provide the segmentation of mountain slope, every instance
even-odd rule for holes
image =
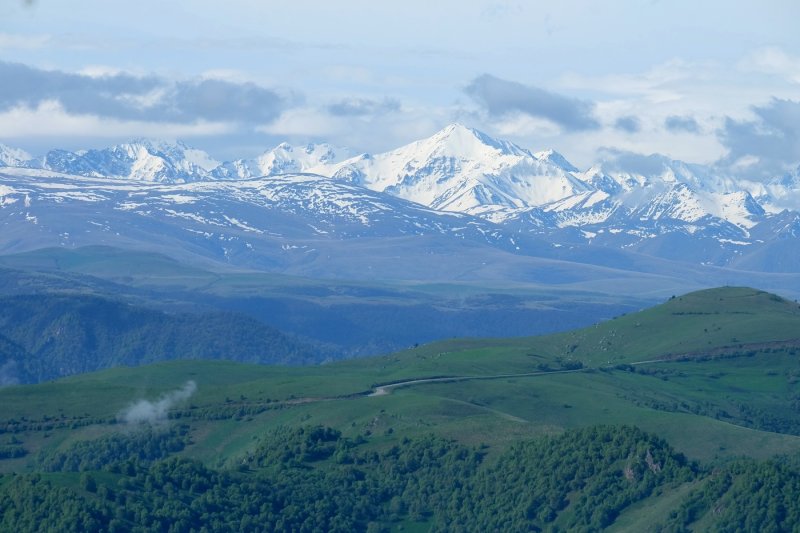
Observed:
[[[6,166],[13,167],[22,165],[27,161],[31,159],[31,156],[23,150],[12,148],[1,143],[0,144],[0,167]]]
[[[301,173],[319,173],[330,166],[344,159],[353,156],[348,149],[335,148],[327,144],[309,144],[304,147],[294,147],[285,142],[276,147],[263,153],[254,159],[241,159],[222,163],[212,171],[212,177],[219,179],[246,179],[273,175]]]
[[[41,159],[28,162],[26,166],[77,175],[165,183],[181,183],[202,180],[210,177],[210,171],[220,165],[207,154],[180,142],[174,143],[144,139],[137,139],[128,143],[116,145],[102,150],[89,150],[85,152],[77,153],[60,150],[51,151]]]
[[[458,280],[526,280],[549,284],[633,277],[656,288],[665,286],[661,273],[677,268],[653,266],[655,273],[641,274],[547,258],[555,247],[545,241],[522,236],[475,217],[439,212],[388,195],[314,175],[284,175],[237,181],[212,181],[181,184],[161,184],[70,176],[24,169],[11,169],[1,173],[5,185],[0,194],[0,218],[9,230],[0,235],[0,249],[8,253],[53,246],[109,245],[161,252],[179,259],[207,265],[216,262],[232,266],[311,276],[357,279]],[[677,282],[696,277],[696,272]]]
[[[20,162],[18,158],[6,157],[15,167],[4,167],[6,174],[55,177],[54,172],[96,178],[96,192],[84,181],[81,199],[104,197],[102,181],[115,180],[127,185],[148,182],[170,186],[196,184],[196,190],[176,188],[156,201],[156,211],[171,202],[171,216],[190,219],[197,214],[187,211],[188,198],[200,190],[237,191],[236,205],[225,205],[227,218],[242,221],[238,208],[252,219],[262,216],[266,197],[294,189],[295,203],[275,200],[282,214],[303,215],[291,224],[310,226],[332,235],[341,226],[341,235],[366,237],[381,225],[384,235],[456,234],[468,243],[482,242],[515,253],[565,258],[568,252],[588,257],[581,249],[588,246],[604,257],[611,249],[694,265],[711,265],[768,272],[798,272],[791,264],[791,249],[797,247],[796,236],[778,238],[771,230],[784,218],[783,209],[797,214],[797,171],[763,184],[730,177],[714,167],[684,163],[663,156],[610,153],[607,159],[582,172],[554,150],[533,152],[456,123],[427,138],[382,154],[349,157],[349,151],[322,144],[293,147],[285,143],[256,157],[219,164],[204,153],[179,143],[139,140],[106,149],[83,152],[51,151],[44,159]],[[246,263],[251,267],[272,269],[284,264],[282,254],[291,250],[312,250],[328,256],[329,250],[303,243],[281,243],[281,253],[271,244],[269,258]],[[10,205],[25,198],[11,193],[14,184],[2,178],[0,205]],[[217,246],[214,255],[252,256],[237,241],[236,246]],[[200,217],[222,227],[233,224],[215,209],[215,218],[204,212]],[[147,211],[145,202],[130,201],[120,204],[141,214]],[[60,199],[76,199],[80,191],[61,191]],[[264,195],[243,194],[257,182]],[[348,195],[361,197],[357,207],[344,200]],[[374,228],[366,232],[349,224],[358,218],[358,224]],[[306,194],[315,201],[301,201],[296,194]],[[210,236],[218,232],[194,228]],[[317,267],[297,273],[320,272]],[[459,219],[444,214],[471,216]]]
[[[7,340],[0,338],[0,355],[5,381],[36,382],[118,366],[131,366],[176,359],[220,359],[245,362],[295,364],[319,363],[326,358],[325,354],[260,322],[241,314],[216,312],[171,314],[119,300],[87,295],[53,294],[26,295],[0,298],[0,329]]]
[[[503,208],[516,208],[543,204],[590,189],[564,169],[546,159],[539,160],[531,153],[510,142],[496,140],[476,130],[454,123],[427,139],[415,142],[393,151],[373,156],[362,156],[343,162],[332,169],[332,177],[384,192],[440,210],[479,214]]]

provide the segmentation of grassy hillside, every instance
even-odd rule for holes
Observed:
[[[748,345],[800,340],[800,332],[797,328],[800,318],[800,305],[769,293],[748,288],[726,287],[700,291],[672,298],[664,304],[642,312],[624,316],[598,326],[568,333],[551,339],[550,349],[560,350],[563,355],[596,364],[606,361],[617,362],[629,362],[654,357],[694,356],[721,350],[737,351]]]
[[[203,513],[180,503],[199,499],[201,485],[215,495],[261,492],[255,509],[273,509],[263,524],[327,523],[330,530],[442,530],[458,522],[464,530],[597,529],[682,531],[688,529],[783,530],[800,512],[799,468],[800,430],[800,310],[796,303],[753,289],[727,287],[672,298],[659,306],[577,331],[543,337],[445,341],[385,356],[310,367],[253,366],[220,361],[175,361],[137,368],[118,368],[37,385],[4,387],[0,394],[0,471],[26,474],[13,481],[0,476],[0,485],[21,510],[37,490],[72,502],[102,524],[112,520],[108,497],[133,514],[118,516],[123,532],[146,518],[140,509],[163,509],[164,516],[199,521]],[[246,513],[233,498],[211,501],[205,514],[240,524]],[[772,514],[755,511],[746,494],[755,491],[778,511]],[[40,490],[25,484],[34,471],[69,469],[44,475]],[[769,489],[754,487],[762,475],[770,477]],[[343,495],[371,494],[369,501],[350,500]],[[322,510],[314,501],[332,502]],[[169,478],[173,489],[160,489]]]

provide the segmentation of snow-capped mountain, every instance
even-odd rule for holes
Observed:
[[[579,169],[566,160],[564,156],[552,149],[547,149],[549,150],[540,151],[533,154],[539,161],[546,162],[561,168],[566,171],[571,172],[578,172]]]
[[[210,171],[219,166],[219,162],[215,161],[205,152],[192,148],[181,142],[173,143],[143,139],[137,139],[129,143],[119,144],[103,150],[90,150],[83,152],[72,152],[61,150],[50,151],[40,160],[30,161],[27,166],[76,175],[166,183],[178,183],[210,179]]]
[[[0,254],[50,247],[73,247],[101,245],[160,252],[184,261],[216,268],[244,268],[306,276],[357,279],[431,280],[454,282],[485,281],[516,281],[564,287],[573,283],[576,291],[599,287],[630,295],[653,291],[676,291],[711,283],[721,275],[715,268],[661,260],[634,252],[593,246],[584,242],[560,244],[521,233],[509,225],[497,225],[474,216],[437,211],[387,194],[313,174],[289,174],[241,180],[210,180],[186,183],[160,183],[69,175],[38,169],[3,167],[0,174]],[[774,279],[758,278],[760,286],[783,287],[795,278],[782,274]],[[726,273],[726,280],[753,283],[751,274]]]
[[[0,167],[6,166],[13,167],[20,166],[32,158],[27,152],[22,150],[13,148],[0,143]]]
[[[224,196],[236,191],[236,202],[198,216],[217,221],[221,213],[240,221],[238,210],[252,213],[251,219],[276,221],[276,217],[303,214],[303,224],[342,236],[373,235],[377,226],[396,235],[454,235],[522,254],[546,255],[555,248],[561,254],[580,246],[631,251],[695,263],[724,265],[745,264],[767,265],[768,256],[799,237],[783,231],[779,241],[770,228],[784,227],[781,222],[800,212],[800,169],[765,183],[736,179],[708,166],[689,164],[658,155],[642,156],[616,152],[582,172],[553,149],[534,152],[456,123],[427,138],[382,154],[357,154],[325,144],[294,146],[284,143],[253,158],[219,163],[203,152],[179,143],[139,140],[105,149],[76,152],[53,150],[40,160],[6,147],[0,148],[0,159],[11,174],[92,178],[82,182],[80,198],[107,195],[110,186],[186,186],[191,188],[159,196],[148,188],[141,202],[130,198],[124,205],[137,205],[136,213],[150,212],[150,205],[176,204],[168,209],[188,215],[184,203],[194,208],[202,205],[185,199],[209,189]],[[413,217],[392,218],[389,214],[394,208],[406,213],[412,207],[419,210]],[[19,196],[2,194],[1,206],[21,205]],[[291,203],[278,192],[290,190],[295,192]],[[65,188],[59,202],[73,199]],[[747,264],[744,256],[766,257]],[[446,219],[451,226],[432,223]],[[102,192],[92,193],[93,182]],[[443,230],[444,226],[469,230]]]
[[[764,184],[757,184],[757,193],[762,200],[775,212],[784,209],[788,209],[793,211],[797,211],[800,204],[800,166],[782,176],[773,179]]]
[[[670,219],[693,223],[705,217],[721,219],[745,229],[753,226],[764,216],[765,210],[752,196],[748,190],[739,186],[736,181],[701,165],[693,165],[656,155],[644,157],[628,157],[626,161],[612,160],[593,166],[585,172],[576,174],[581,180],[606,193],[612,202],[627,210],[639,220]]]
[[[591,190],[568,170],[572,166],[559,156],[539,159],[530,152],[510,142],[496,140],[478,131],[459,124],[452,124],[426,140],[418,141],[389,152],[372,156],[363,155],[334,166],[333,178],[391,194],[438,210],[482,214],[509,208],[513,209],[539,205]]]
[[[547,233],[557,229],[574,228],[590,241],[605,232],[617,236],[618,246],[634,246],[636,241],[651,239],[664,234],[679,233],[690,235],[700,233],[727,244],[745,242],[749,237],[749,229],[766,220],[767,210],[749,192],[750,187],[740,187],[736,181],[700,165],[691,165],[658,155],[645,157],[628,157],[626,161],[610,160],[593,166],[584,172],[573,172],[574,176],[591,188],[589,192],[574,195],[528,209],[499,214],[507,221],[513,221],[517,226],[528,220],[530,232]],[[494,219],[501,219],[496,213]]]
[[[440,253],[456,247],[512,252],[523,240],[482,219],[455,213],[441,213],[407,201],[314,174],[288,174],[241,180],[215,180],[164,184],[141,181],[78,176],[28,168],[4,168],[0,173],[0,223],[5,229],[0,236],[0,252],[22,251],[46,246],[121,245],[152,248],[171,255],[198,256],[235,265],[302,273],[313,267],[322,276],[325,263],[346,262],[348,271],[366,267],[376,258],[357,259],[383,246],[374,242],[379,239],[390,255],[379,260],[398,263],[398,269],[406,262],[395,259],[398,254],[411,258],[430,274],[430,266],[425,259],[433,249]],[[418,242],[428,242],[414,252]]]
[[[628,192],[655,187],[666,187],[677,184],[685,184],[694,190],[710,192],[725,193],[740,190],[737,181],[707,166],[687,163],[671,159],[663,155],[655,154],[644,156],[633,154],[613,154],[579,175],[582,180],[592,183],[599,187],[612,187],[607,192],[612,193],[621,190]]]
[[[242,159],[223,163],[213,170],[212,175],[219,179],[246,179],[255,177],[294,173],[308,173],[325,174],[329,167],[343,160],[353,156],[352,152],[344,148],[336,148],[328,144],[309,144],[303,147],[293,147],[287,143],[283,143],[253,159]]]

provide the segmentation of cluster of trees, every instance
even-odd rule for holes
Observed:
[[[558,437],[519,443],[511,447],[494,465],[482,470],[452,497],[446,510],[436,522],[437,531],[525,531],[551,529],[590,531],[601,529],[611,524],[622,510],[652,494],[656,488],[693,479],[699,474],[696,465],[689,464],[683,456],[674,452],[666,443],[633,427],[615,427],[602,426],[568,432]]]
[[[661,441],[631,427],[598,427],[515,445],[492,461],[486,461],[484,451],[432,436],[403,439],[393,445],[380,445],[363,437],[348,439],[332,428],[308,427],[275,431],[229,471],[213,470],[195,461],[167,456],[186,444],[185,427],[162,433],[125,434],[73,445],[65,451],[39,458],[40,469],[67,471],[56,482],[44,474],[16,475],[0,482],[0,530],[32,531],[50,528],[62,531],[106,530],[111,531],[380,531],[399,521],[425,522],[435,531],[527,531],[548,528],[597,530],[611,523],[620,511],[650,495],[658,487],[695,478],[699,471]]]
[[[276,430],[239,461],[234,469],[218,470],[172,454],[187,443],[186,427],[119,435],[73,445],[65,451],[38,458],[41,471],[62,471],[57,475],[46,473],[0,476],[0,531],[208,532],[213,531],[385,531],[395,523],[424,523],[430,531],[599,531],[614,523],[619,514],[638,502],[688,481],[698,487],[685,496],[663,523],[652,523],[655,531],[681,532],[699,524],[720,531],[787,531],[800,522],[800,456],[761,462],[742,460],[706,471],[674,451],[663,441],[632,427],[594,427],[515,444],[489,461],[483,448],[470,447],[434,436],[404,438],[391,445],[360,437],[350,440],[336,430],[320,426]]]
[[[104,504],[85,497],[78,491],[71,487],[58,486],[37,473],[25,475],[0,475],[0,530],[22,532],[53,531],[72,533],[109,530],[108,526],[113,518]]]
[[[689,526],[699,520],[708,521],[709,515],[713,518],[712,524],[715,531],[730,533],[741,531],[754,531],[774,533],[797,530],[800,519],[800,454],[765,461],[741,460],[715,469],[701,481],[699,488],[693,490],[671,514],[667,522],[658,526],[657,531],[681,532],[690,531]]]
[[[39,454],[36,460],[37,469],[46,472],[80,472],[107,469],[119,471],[119,465],[124,461],[129,470],[131,463],[141,466],[183,450],[188,442],[188,425],[179,425],[167,428],[151,427],[137,429],[118,434],[104,436],[98,439],[77,441],[68,446],[65,450]]]
[[[0,460],[5,459],[10,459],[23,457],[27,454],[27,450],[20,444],[14,444],[10,443],[8,444],[0,445]]]

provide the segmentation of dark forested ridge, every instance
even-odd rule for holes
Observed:
[[[90,295],[52,294],[34,294],[0,298],[0,365],[4,370],[6,382],[35,382],[118,366],[132,366],[174,359],[221,359],[251,363],[296,364],[319,362],[326,355],[317,349],[245,315],[229,312],[169,313],[120,300]]]

